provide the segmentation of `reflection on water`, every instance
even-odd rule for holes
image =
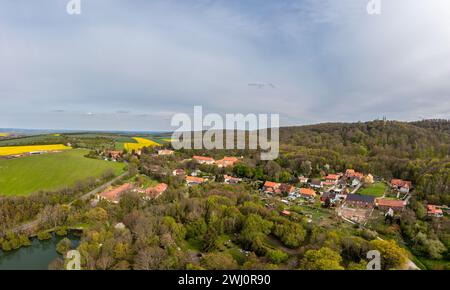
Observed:
[[[32,245],[28,247],[23,247],[17,250],[6,252],[0,251],[0,270],[47,270],[49,263],[57,257],[62,257],[56,251],[56,246],[59,241],[65,237],[59,237],[54,235],[51,240],[40,241],[36,238],[32,239]],[[72,241],[72,246],[74,247],[78,246],[79,240],[77,236],[71,234],[67,237]]]

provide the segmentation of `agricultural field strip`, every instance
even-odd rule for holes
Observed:
[[[20,154],[33,152],[38,151],[55,151],[68,150],[72,148],[61,144],[55,144],[53,145],[42,145],[20,146],[16,146],[0,147],[0,156],[4,156]]]

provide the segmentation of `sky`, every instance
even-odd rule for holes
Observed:
[[[69,15],[66,10],[67,0],[0,0],[0,128],[100,130],[173,130],[169,123],[175,113],[193,114],[194,106],[202,106],[204,113],[233,114],[280,114],[280,125],[298,125],[328,122],[355,122],[384,118],[408,121],[433,118],[450,118],[450,0],[381,0],[381,15],[367,14],[368,0],[265,0],[132,0],[81,0],[81,15]]]

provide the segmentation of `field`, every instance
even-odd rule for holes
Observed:
[[[386,189],[386,185],[384,183],[380,182],[377,182],[373,184],[366,187],[363,187],[357,191],[358,194],[375,196],[376,197],[382,197]]]
[[[156,146],[160,145],[160,144],[152,140],[147,139],[138,137],[134,137],[133,139],[138,143],[124,143],[124,148],[128,151],[139,150],[145,147],[149,147]]]
[[[1,133],[0,131],[0,137],[7,137],[11,134],[7,133]]]
[[[14,155],[19,154],[32,152],[37,151],[59,151],[71,149],[72,148],[61,144],[57,144],[55,145],[44,145],[22,146],[0,147],[0,156]]]
[[[25,195],[42,190],[55,190],[74,185],[76,181],[80,181],[85,180],[90,177],[100,177],[106,170],[113,170],[116,175],[120,174],[124,168],[124,164],[86,158],[84,156],[90,151],[79,149],[74,149],[57,153],[38,155],[8,160],[4,159],[0,161],[0,194],[7,195]]]

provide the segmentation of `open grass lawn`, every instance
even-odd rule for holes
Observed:
[[[55,190],[74,185],[76,181],[85,180],[90,177],[99,177],[106,171],[111,169],[117,174],[121,173],[125,164],[85,158],[85,156],[89,150],[77,149],[75,150],[69,150],[59,153],[52,153],[7,160],[8,159],[0,159],[0,195],[24,195],[43,190]]]
[[[386,185],[384,183],[380,182],[376,182],[371,185],[364,186],[359,189],[357,193],[360,194],[365,195],[369,195],[377,197],[382,197],[386,189]]]

